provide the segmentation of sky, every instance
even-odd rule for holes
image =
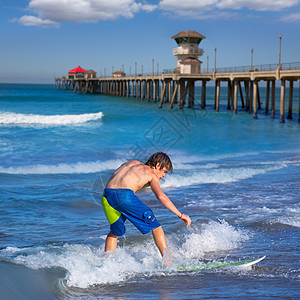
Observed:
[[[214,58],[216,52],[216,67],[248,66],[251,62],[251,49],[253,48],[253,65],[278,64],[279,42],[279,35],[282,34],[281,49],[281,63],[300,62],[300,0],[157,0],[153,1],[137,0],[0,0],[0,36],[1,40],[0,55],[0,83],[54,83],[54,77],[66,76],[68,71],[78,66],[96,71],[98,75],[111,75],[112,71],[124,69],[125,73],[134,73],[136,64],[138,73],[151,73],[154,59],[155,71],[175,68],[177,59],[173,54],[173,49],[178,46],[171,37],[183,30],[194,30],[207,37],[199,44],[204,50],[204,55],[200,58],[203,69],[214,67]]]

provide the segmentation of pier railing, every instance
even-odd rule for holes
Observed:
[[[247,72],[276,71],[278,68],[278,64],[265,64],[261,65],[255,65],[251,66],[249,65],[245,66],[229,67],[223,67],[214,69],[212,68],[207,69],[203,65],[200,74],[213,74],[214,72],[219,73],[238,73]],[[126,73],[126,77],[134,77],[136,78],[148,76],[158,76],[170,74],[176,74],[176,68],[171,69],[163,69],[163,71],[159,71],[138,73],[137,74],[133,73]],[[300,62],[293,62],[291,63],[284,63],[280,64],[280,70],[300,70]],[[101,74],[96,77],[99,78],[113,78],[112,74],[109,76]],[[67,78],[64,76],[60,77],[65,80]]]
[[[278,64],[265,64],[263,65],[257,65],[249,66],[251,65],[244,66],[232,67],[228,67],[216,68],[216,73],[232,73],[247,72],[256,71],[254,72],[263,71],[276,71],[278,67]],[[292,63],[284,63],[280,64],[280,69],[283,70],[300,70],[300,62],[294,62]],[[210,74],[214,72],[214,68],[207,69],[202,67],[201,74]],[[163,69],[163,74],[172,74],[174,73],[174,69],[165,69],[164,71]]]
[[[217,68],[216,71],[218,73],[235,73],[242,72],[261,71],[276,71],[278,67],[278,64],[265,64],[263,65],[244,66],[236,67],[231,67]],[[296,62],[292,63],[286,63],[280,64],[280,69],[283,70],[295,70],[300,69],[300,62]],[[212,72],[215,70],[209,70]]]
[[[264,64],[262,65],[255,65],[251,66],[251,65],[232,67],[227,67],[215,68],[217,69],[211,68],[207,69],[203,65],[200,74],[211,74],[215,72],[218,73],[230,73],[249,72],[272,71],[276,71],[278,68],[278,64]],[[135,73],[126,73],[126,77],[134,77],[155,76],[159,76],[167,74],[175,74],[176,67],[171,69],[163,69],[163,71],[157,72],[158,71],[152,72],[146,72],[134,74]],[[284,63],[280,64],[280,69],[283,70],[300,70],[300,62],[293,62],[291,63]],[[103,78],[114,77],[112,76],[103,76],[102,74],[97,78]]]

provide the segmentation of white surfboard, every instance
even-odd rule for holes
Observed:
[[[249,267],[258,263],[267,257],[265,256],[262,257],[258,259],[254,260],[253,260],[249,262],[244,263],[238,266],[241,267],[245,267],[245,268]]]
[[[249,268],[266,258],[266,256],[263,256],[263,257],[256,259],[242,261],[228,262],[218,262],[200,263],[196,265],[194,264],[190,266],[186,266],[178,267],[178,271],[182,272],[187,271],[195,271],[211,269],[225,267],[230,267]]]

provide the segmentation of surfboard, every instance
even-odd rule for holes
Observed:
[[[198,264],[194,264],[189,266],[184,266],[178,267],[178,271],[182,272],[189,271],[195,271],[212,269],[217,268],[228,267],[232,266],[233,267],[237,267],[246,269],[258,263],[267,257],[265,256],[264,256],[257,259],[248,260],[231,262],[221,262],[213,261],[215,262],[204,263],[198,262]]]

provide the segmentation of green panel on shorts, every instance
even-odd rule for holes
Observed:
[[[103,195],[102,200],[102,205],[106,216],[110,224],[111,224],[117,221],[121,215],[121,213],[109,205],[109,204],[106,198]]]

